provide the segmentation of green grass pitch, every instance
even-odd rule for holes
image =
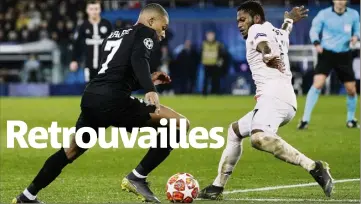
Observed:
[[[0,203],[8,203],[30,183],[47,158],[57,150],[51,148],[43,149],[6,149],[6,120],[21,120],[26,122],[30,128],[37,126],[49,127],[52,121],[57,121],[60,127],[73,127],[80,111],[79,105],[80,97],[55,97],[53,98],[1,98],[0,103],[0,113],[1,117],[0,130]],[[39,199],[49,203],[103,203],[138,202],[134,195],[120,191],[120,183],[123,177],[136,166],[147,150],[138,148],[132,149],[102,149],[98,147],[94,147],[73,163],[66,167],[58,178],[38,195]],[[359,129],[349,129],[345,128],[346,110],[346,96],[321,96],[313,114],[312,123],[309,129],[305,131],[296,131],[296,126],[302,115],[305,97],[298,97],[299,109],[296,116],[291,123],[279,129],[279,134],[287,141],[306,155],[316,160],[321,159],[327,161],[330,165],[333,176],[336,180],[345,179],[356,179],[360,177],[360,134]],[[280,161],[269,154],[252,149],[248,137],[243,144],[244,148],[243,155],[227,185],[226,190],[250,189],[266,187],[308,183],[314,182],[313,178],[303,169]],[[192,127],[201,126],[209,129],[216,126],[224,127],[224,137],[230,123],[238,119],[252,109],[255,103],[252,97],[242,97],[222,96],[205,98],[198,96],[177,96],[175,97],[161,97],[161,103],[174,109],[187,117],[191,122]],[[211,183],[217,174],[218,164],[223,148],[221,149],[180,149],[174,150],[165,162],[150,174],[149,179],[152,189],[165,202],[165,185],[168,178],[176,172],[188,172],[194,175],[200,184],[201,188]],[[336,183],[334,194],[331,200],[325,197],[320,187],[315,186],[226,194],[227,203],[252,203],[257,201],[251,199],[281,199],[280,203],[284,203],[303,200],[344,203],[348,201],[357,201],[360,197],[360,181]],[[196,202],[213,203],[198,200]]]

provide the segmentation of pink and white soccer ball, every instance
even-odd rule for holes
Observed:
[[[198,182],[191,174],[187,173],[177,173],[169,178],[166,185],[166,191],[167,199],[172,202],[183,203],[191,203],[197,198],[199,191],[199,184]]]

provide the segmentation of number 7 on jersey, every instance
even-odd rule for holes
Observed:
[[[108,56],[106,62],[102,64],[100,71],[99,70],[98,74],[106,73],[105,72],[108,68],[108,64],[113,58],[115,54],[119,48],[121,44],[123,38],[120,39],[115,41],[107,41],[106,45],[105,46],[104,51],[111,51]]]

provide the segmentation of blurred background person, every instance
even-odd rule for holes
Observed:
[[[34,54],[31,54],[28,59],[28,60],[25,61],[24,66],[22,72],[22,81],[23,83],[27,83],[42,82],[41,65],[41,64],[37,58],[38,57]]]
[[[206,34],[206,39],[207,40],[203,41],[201,55],[202,59],[202,63],[204,67],[204,74],[203,95],[207,95],[208,94],[208,90],[209,80],[211,80],[211,93],[214,94],[219,94],[220,92],[220,81],[222,73],[222,69],[221,68],[223,64],[223,59],[221,58],[223,50],[223,46],[220,42],[216,41],[216,36],[215,32],[209,30]]]
[[[161,47],[161,54],[159,71],[165,72],[166,74],[170,76],[172,72],[171,68],[173,67],[173,58],[170,53],[168,47],[164,45],[164,46]],[[174,91],[170,82],[169,84],[165,84],[163,85],[158,87],[159,92],[163,95],[174,95]]]
[[[177,57],[176,64],[179,75],[180,83],[179,82],[180,89],[180,93],[183,94],[190,94],[195,92],[196,90],[196,85],[197,79],[198,69],[200,62],[200,58],[199,54],[196,49],[192,44],[192,40],[186,40],[184,43],[183,48]]]
[[[85,81],[88,82],[95,76],[97,75],[99,66],[100,56],[100,50],[103,39],[107,37],[112,31],[112,25],[109,21],[105,19],[100,16],[101,10],[101,2],[98,0],[88,0],[86,6],[86,10],[88,17],[88,19],[84,21],[82,25],[80,25],[74,37],[73,49],[72,60],[70,64],[70,70],[75,72],[78,68],[78,61],[81,55],[85,53],[86,54],[85,61],[85,67],[84,71]],[[84,49],[84,44],[86,45],[85,48],[87,49]]]

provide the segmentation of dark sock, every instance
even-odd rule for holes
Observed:
[[[42,168],[32,182],[28,187],[27,189],[31,194],[35,196],[39,191],[47,186],[60,174],[62,170],[70,161],[66,156],[66,155],[63,148],[61,148],[61,149],[47,159]]]
[[[139,165],[135,168],[136,171],[143,176],[147,176],[147,175],[164,161],[169,155],[171,151],[171,149],[161,148],[151,148],[144,157],[141,161]]]
[[[173,149],[170,147],[169,136],[167,141],[168,143],[168,147],[166,148],[161,148],[160,143],[160,138],[161,138],[158,134],[157,143],[157,148],[150,148],[149,150],[140,163],[135,169],[140,175],[145,176],[146,176],[151,172],[165,160]],[[131,172],[128,176],[129,179],[135,179],[139,178]],[[177,136],[177,140],[176,140],[179,144],[179,140],[180,132],[178,129],[176,132]]]

